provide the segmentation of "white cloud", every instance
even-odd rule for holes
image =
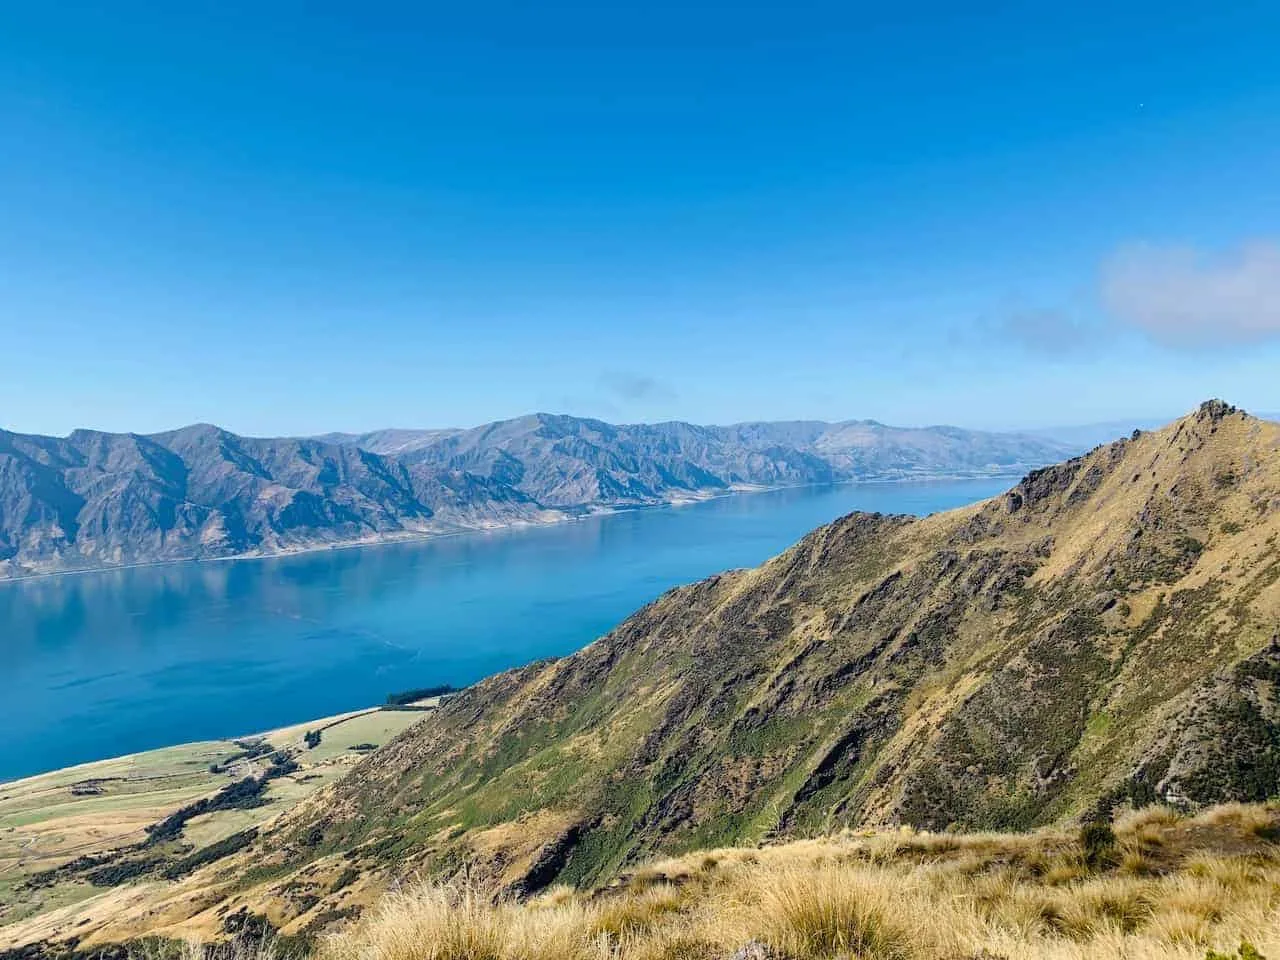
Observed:
[[[1154,339],[1176,346],[1250,343],[1280,337],[1280,245],[1265,242],[1248,245],[1228,256],[1209,256],[1193,248],[1137,245],[1121,249],[1104,267],[1102,279],[1102,302],[1117,320],[1142,330]]]

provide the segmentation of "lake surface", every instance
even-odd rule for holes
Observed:
[[[809,530],[853,510],[924,514],[990,497],[1012,485],[1010,479],[816,487],[734,496],[682,507],[640,510],[558,525],[260,560],[172,564],[0,584],[0,780],[180,742],[242,735],[382,702],[390,692],[442,683],[465,684],[502,669],[581,648],[666,589],[729,568],[756,564],[788,547]]]

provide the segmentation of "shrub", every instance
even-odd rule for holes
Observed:
[[[1261,953],[1250,943],[1246,941],[1241,943],[1238,951],[1231,953],[1222,953],[1212,950],[1207,951],[1205,960],[1265,960]]]
[[[1115,864],[1117,857],[1117,838],[1109,822],[1101,821],[1094,821],[1085,824],[1081,829],[1079,839],[1086,864],[1092,869],[1100,869]]]
[[[403,706],[420,700],[447,695],[457,691],[451,685],[443,684],[435,686],[413,689],[389,694],[386,699],[386,705],[391,706]]]
[[[191,819],[203,814],[225,809],[248,809],[262,806],[266,801],[264,796],[266,776],[260,778],[248,777],[230,784],[211,797],[207,797],[181,808],[162,820],[145,828],[148,835],[148,843],[153,844],[177,838]]]
[[[199,867],[230,855],[248,846],[258,835],[257,827],[253,827],[225,838],[200,849],[168,867],[164,872],[166,879],[177,879],[191,873]]]

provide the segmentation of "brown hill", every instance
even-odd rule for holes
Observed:
[[[924,829],[1021,828],[1096,815],[1124,803],[1162,800],[1178,805],[1265,798],[1280,792],[1280,428],[1215,401],[1158,432],[1143,433],[1030,475],[1005,495],[972,507],[920,519],[853,514],[819,530],[760,568],[724,574],[668,593],[579,654],[496,676],[462,693],[260,836],[254,845],[89,928],[95,938],[115,938],[171,924],[214,931],[245,908],[292,932],[322,926],[397,876],[472,871],[526,894],[556,882],[597,884],[637,860],[666,853],[867,825],[907,823]]]

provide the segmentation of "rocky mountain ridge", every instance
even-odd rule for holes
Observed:
[[[1055,459],[1062,448],[1035,438],[938,428],[907,430],[868,424],[758,424],[724,428],[676,424],[616,426],[593,420],[541,414],[464,431],[386,431],[361,437],[247,438],[207,424],[151,435],[113,434],[82,430],[60,439],[0,431],[0,578],[122,564],[279,553],[325,546],[415,537],[512,524],[550,522],[589,512],[709,495],[741,487],[951,475],[980,476],[1014,472]]]

